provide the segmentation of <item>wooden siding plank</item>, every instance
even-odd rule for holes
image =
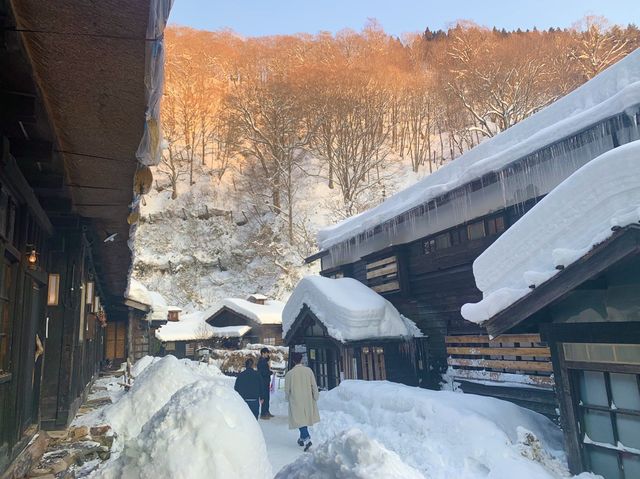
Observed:
[[[552,372],[552,364],[547,361],[518,361],[502,360],[474,359],[452,358],[448,358],[447,362],[450,366],[473,367],[481,368],[502,369],[518,371],[529,371]]]
[[[447,344],[481,343],[495,344],[506,343],[539,343],[543,342],[541,339],[540,334],[506,334],[490,339],[489,336],[483,335],[470,335],[450,336],[446,336],[445,340]]]
[[[384,292],[388,292],[392,291],[399,290],[399,283],[396,279],[396,281],[393,281],[379,285],[375,286],[373,286],[370,288],[379,293]]]
[[[457,355],[475,355],[498,356],[550,357],[551,355],[549,348],[545,347],[494,347],[447,347],[447,353]]]
[[[490,380],[496,383],[506,383],[499,380],[501,372],[489,371],[483,370],[483,371],[463,369],[454,369],[454,377],[457,378],[479,381],[477,380],[485,381]],[[554,378],[550,376],[534,375],[528,374],[527,377],[536,386],[547,387],[552,388],[555,384]],[[496,386],[488,386],[492,388]]]
[[[371,270],[367,270],[367,279],[375,278],[381,276],[385,276],[385,275],[397,273],[398,268],[395,262],[394,263],[379,269]]]
[[[385,265],[392,263],[396,263],[396,256],[394,255],[371,263],[367,263],[366,268],[368,270],[369,270]]]

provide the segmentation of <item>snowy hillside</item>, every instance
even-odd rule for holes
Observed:
[[[317,251],[315,236],[319,229],[341,219],[336,192],[328,188],[326,181],[313,174],[315,162],[311,159],[305,163],[305,173],[299,176],[294,215],[296,242],[291,246],[287,239],[286,219],[261,207],[238,185],[243,177],[238,171],[229,170],[220,181],[214,170],[200,164],[194,172],[194,184],[190,186],[187,175],[178,181],[178,198],[171,199],[171,188],[166,176],[158,168],[154,172],[154,187],[145,198],[135,238],[134,277],[151,289],[160,292],[170,303],[179,305],[187,311],[207,309],[226,297],[244,297],[257,292],[276,299],[286,299],[301,277],[317,272],[320,264],[304,265],[303,259]],[[387,174],[383,181],[371,177],[371,181],[382,186],[371,190],[366,206],[378,204],[384,197],[416,182],[423,173],[415,174],[408,163],[398,159],[392,162],[392,174]]]

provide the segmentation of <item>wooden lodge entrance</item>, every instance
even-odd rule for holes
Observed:
[[[339,353],[336,349],[329,346],[318,345],[310,346],[307,349],[307,355],[308,365],[313,371],[315,375],[318,387],[325,390],[331,389],[337,386],[340,382],[339,363]]]
[[[120,363],[124,361],[126,357],[126,348],[127,326],[127,322],[109,322],[106,329],[105,358],[115,363]]]

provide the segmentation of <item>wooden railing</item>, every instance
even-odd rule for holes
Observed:
[[[552,388],[554,384],[550,350],[542,341],[539,334],[522,334],[518,335],[502,335],[491,339],[487,336],[468,335],[464,336],[446,336],[448,363],[455,379],[472,380],[490,381],[498,383],[518,383],[547,388]]]

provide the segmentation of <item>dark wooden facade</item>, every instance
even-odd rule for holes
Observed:
[[[418,387],[425,379],[428,366],[425,338],[372,338],[355,341],[339,341],[330,336],[325,326],[306,305],[299,314],[286,336],[285,343],[290,349],[289,358],[297,350],[304,352],[307,364],[314,372],[319,388],[324,389],[333,389],[343,380],[351,379],[372,380],[387,380]]]
[[[251,330],[241,339],[241,345],[250,344],[265,344],[275,346],[282,345],[282,324],[264,324],[258,323],[246,316],[234,310],[224,306],[210,317],[205,320],[208,324],[215,327],[236,326],[250,326]]]
[[[391,274],[389,281],[398,281],[398,289],[390,292],[380,291],[402,314],[415,322],[427,338],[430,371],[423,386],[437,389],[447,368],[446,336],[451,335],[486,334],[482,328],[463,319],[459,311],[464,303],[479,301],[482,296],[475,284],[472,268],[473,261],[513,223],[535,204],[534,200],[476,220],[403,245],[394,246],[367,256],[354,263],[322,271],[324,277],[351,277],[375,289],[383,284],[384,279],[377,275],[372,283],[367,265],[374,264],[384,258],[396,257],[397,272]]]
[[[27,471],[13,466],[41,428],[64,428],[74,415],[105,354],[105,320],[127,322],[127,310],[122,304],[131,258],[127,243],[130,227],[126,220],[134,194],[131,184],[138,165],[135,153],[143,134],[146,108],[145,79],[146,30],[149,19],[149,2],[145,0],[113,9],[110,3],[93,4],[71,0],[63,5],[27,0],[16,2],[0,0],[0,231],[0,477],[22,477]],[[108,233],[115,241],[103,242]]]
[[[491,334],[539,331],[550,347],[558,402],[570,468],[573,473],[592,471],[608,479],[627,479],[640,477],[640,371],[640,227],[635,225],[616,232],[611,238],[534,290],[528,295],[489,320],[487,327]]]

